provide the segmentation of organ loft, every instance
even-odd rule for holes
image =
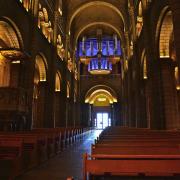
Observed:
[[[179,71],[180,65],[180,0],[5,0],[0,0],[0,179],[5,180],[85,180],[168,179],[180,179],[180,75]]]

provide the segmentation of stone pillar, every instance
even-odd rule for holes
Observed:
[[[175,82],[174,71],[174,67],[173,62],[171,59],[167,58],[160,58],[161,65],[162,81],[163,92],[164,109],[165,127],[167,129],[172,129],[180,127],[178,116],[178,108],[177,95]]]
[[[89,118],[88,110],[89,104],[83,103],[81,105],[81,125],[85,127],[88,126],[88,116]]]
[[[127,52],[127,56],[129,59],[130,55],[130,46],[129,37],[129,33],[127,32],[123,33],[125,34],[126,45],[127,49],[126,48]]]
[[[114,105],[112,104],[110,105],[111,117],[111,126],[115,126],[115,122],[114,113]]]
[[[123,106],[123,108],[124,114],[123,112],[124,116],[123,114],[124,121],[123,119],[124,123],[124,126],[128,126],[129,122],[128,115],[128,90],[127,92],[128,88],[127,77],[127,73],[125,73],[124,77],[123,90],[124,94],[123,92],[123,96],[122,99],[123,97],[123,102],[121,106]]]
[[[66,117],[65,119],[66,115],[66,101],[67,97],[66,99],[66,93],[65,88],[63,88],[61,93],[60,104],[60,109],[61,119],[59,121],[59,126],[61,127],[65,127],[66,125]]]
[[[133,78],[134,74],[132,66],[132,58],[129,62],[129,66],[127,74],[128,88],[128,126],[131,127],[136,127],[136,120],[135,105],[135,93],[133,87]]]
[[[30,61],[25,62],[26,66],[26,72],[24,76],[25,76],[25,88],[29,89],[28,90],[28,111],[27,118],[28,124],[27,122],[28,129],[32,129],[32,125],[33,107],[33,100],[34,82],[34,78],[35,64],[35,60],[37,53],[36,51],[37,47],[37,34],[38,18],[38,14],[39,0],[38,0],[34,2],[34,5],[31,18],[31,30],[30,37],[31,35],[30,46],[30,50],[31,54]]]
[[[67,93],[67,82],[69,78],[69,71],[67,69],[68,58],[69,44],[70,38],[68,34],[66,34],[66,38],[65,53],[65,69],[66,67],[65,75],[65,79],[66,85],[65,90]],[[65,113],[66,111],[65,115],[67,116],[65,116],[66,128],[68,125],[68,117],[69,119],[68,115],[69,111],[68,112],[69,104],[69,98],[66,98],[66,103],[65,101],[66,105],[65,107],[66,107]],[[66,95],[67,97],[67,94]]]
[[[88,122],[88,126],[92,127],[92,104],[89,104],[89,113]]]
[[[135,22],[136,22],[135,18],[134,7],[132,6],[130,6],[129,9],[130,20],[131,20],[133,32],[133,41],[135,41],[136,37],[136,27]]]
[[[139,104],[139,117],[136,117],[140,119],[137,119],[137,127],[140,128],[146,128],[147,126],[147,101],[148,101],[146,93],[147,86],[148,80],[141,80],[140,86],[140,90],[138,91],[140,91]]]
[[[150,106],[151,117],[150,122],[150,128],[153,129],[164,129],[164,121],[163,104],[162,93],[161,76],[160,67],[160,63],[159,59],[153,60],[153,58],[150,62],[149,67],[149,81],[150,97],[150,101],[151,103],[149,104]]]
[[[174,38],[176,53],[177,60],[178,62],[178,66],[180,70],[180,50],[179,52],[180,46],[180,26],[179,22],[180,16],[180,1],[178,0],[169,0],[170,6],[172,11],[173,17],[173,22]],[[179,74],[179,79],[180,77],[180,72]]]
[[[69,124],[68,120],[69,116],[68,113],[69,115],[69,98],[67,98],[65,104],[66,102],[66,114],[65,118],[66,116],[65,121],[65,127],[68,127],[68,122]]]

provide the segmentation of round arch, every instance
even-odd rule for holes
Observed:
[[[36,67],[37,66],[39,71],[40,81],[46,81],[47,79],[47,68],[48,70],[47,62],[43,55],[41,53],[37,55],[35,59],[36,63]]]
[[[146,53],[145,49],[143,49],[141,57],[141,63],[142,73],[143,79],[148,79],[147,68],[147,60]]]
[[[68,80],[67,85],[67,98],[70,98],[70,89],[71,91],[70,87],[71,89],[70,83]]]
[[[122,21],[125,29],[126,31],[127,29],[124,18],[120,10],[115,6],[110,3],[105,2],[101,1],[94,1],[92,2],[91,2],[84,4],[80,7],[75,10],[68,18],[67,32],[69,32],[71,27],[72,22],[73,20],[76,16],[77,15],[82,11],[87,8],[91,6],[95,6],[100,5],[105,6],[112,9],[114,11],[118,14]]]
[[[155,44],[156,42],[157,53],[158,57],[163,58],[169,58],[170,56],[170,46],[169,48],[171,38],[172,36],[173,31],[173,27],[172,12],[169,6],[165,6],[162,10],[159,17],[158,22],[156,29]]]
[[[0,47],[1,51],[0,56],[0,86],[3,87],[7,87],[11,85],[11,81],[10,80],[12,76],[12,73],[10,73],[14,70],[10,60],[12,59],[17,61],[15,62],[19,64],[20,60],[16,58],[16,54],[19,58],[19,54],[15,52],[14,54],[14,50],[18,49],[19,50],[23,48],[23,43],[21,35],[19,30],[14,22],[10,19],[6,17],[0,17]],[[13,82],[16,83],[18,82]]]
[[[62,80],[60,71],[58,71],[56,72],[55,83],[55,90],[56,92],[60,92],[61,90],[61,80]]]
[[[17,26],[10,18],[6,17],[2,16],[4,17],[0,17],[0,26],[2,29],[0,31],[1,32],[0,35],[1,37],[2,36],[2,38],[7,38],[4,45],[5,45],[7,46],[2,48],[14,48],[23,49],[24,47],[23,40],[20,32],[18,27]],[[0,36],[0,40],[1,38]]]
[[[103,85],[99,85],[95,86],[88,90],[85,96],[85,103],[88,103],[93,104],[93,103],[98,96],[104,94],[102,95],[106,96],[111,104],[115,102],[117,102],[117,96],[114,90],[111,88],[107,86]]]

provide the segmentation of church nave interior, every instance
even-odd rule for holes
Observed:
[[[174,0],[29,0],[0,0],[0,179],[58,179],[63,180],[71,175],[76,179],[103,179],[153,178],[178,178],[180,174],[180,153],[179,149],[180,109],[180,29],[179,25],[180,13],[180,0]],[[72,160],[72,165],[68,156],[68,152]],[[118,163],[122,161],[122,165]]]

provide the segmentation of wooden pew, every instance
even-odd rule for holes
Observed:
[[[138,176],[143,174],[145,176],[170,176],[179,175],[180,173],[180,155],[94,155],[90,156],[86,154],[84,154],[83,159],[84,166],[83,167],[83,180],[87,180],[90,175],[104,175],[108,174],[114,176],[112,175],[127,176]]]
[[[21,168],[22,160],[23,144],[23,140],[20,138],[15,138],[11,139],[7,138],[1,138],[0,141],[0,179],[12,179],[18,175],[20,175],[22,172],[22,166]]]
[[[46,159],[43,155],[46,150],[47,139],[43,136],[38,134],[33,134],[28,132],[8,133],[2,133],[1,131],[0,135],[0,139],[6,138],[13,139],[15,136],[15,138],[19,138],[23,139],[23,159],[22,168],[25,172],[28,169],[32,168],[43,162]]]
[[[178,144],[168,145],[163,145],[159,144],[153,145],[145,145],[145,147],[143,144],[136,146],[127,146],[129,145],[123,146],[98,146],[92,145],[91,150],[91,154],[94,155],[106,154],[111,155],[109,154],[120,155],[124,155],[122,154],[129,155],[138,155],[145,154],[143,155],[154,154],[162,154],[166,155],[175,154],[179,154],[180,156],[180,147]]]
[[[179,132],[175,131],[161,131],[159,134],[158,131],[152,131],[148,129],[118,128],[117,127],[113,128],[111,127],[101,133],[99,138],[95,141],[95,145],[92,145],[92,149],[91,156],[84,154],[84,180],[86,180],[89,175],[101,175],[103,176],[107,174],[112,175],[116,175],[125,176],[123,175],[134,176],[142,175],[149,176],[171,176],[175,175],[180,174],[180,165],[177,164],[180,163],[180,136]]]
[[[39,129],[34,129],[31,131],[35,134],[41,134],[42,136],[46,136],[47,138],[47,157],[50,158],[54,156],[61,151],[61,145],[60,147],[61,141],[61,132],[55,129],[41,128]]]
[[[33,129],[32,131],[24,132],[0,132],[0,142],[1,142],[5,141],[2,139],[8,139],[7,144],[6,150],[7,149],[13,150],[14,149],[10,147],[14,144],[10,143],[12,142],[16,139],[20,140],[21,138],[22,143],[22,147],[18,150],[22,152],[20,157],[8,160],[8,161],[13,162],[6,165],[9,165],[4,172],[0,178],[5,176],[9,173],[7,172],[13,172],[9,174],[9,175],[14,177],[19,175],[31,168],[32,168],[40,164],[41,164],[53,155],[58,153],[62,150],[61,146],[64,139],[66,146],[71,143],[75,142],[76,140],[81,138],[83,134],[83,128],[79,127],[77,128],[73,128],[69,127],[71,128],[57,128],[47,129],[49,128],[41,129]],[[3,167],[3,164],[5,160],[3,159],[8,156],[6,154],[0,153],[1,155],[0,163]],[[0,152],[1,152],[2,148],[0,146]]]

